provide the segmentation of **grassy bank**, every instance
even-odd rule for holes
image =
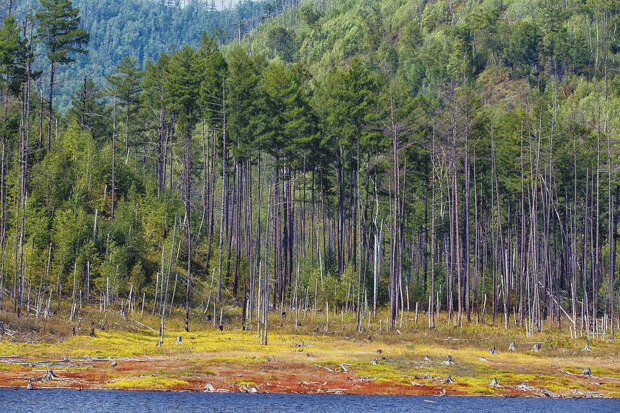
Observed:
[[[413,314],[406,314],[402,326],[389,332],[376,320],[364,325],[363,332],[356,332],[354,314],[331,316],[330,325],[326,332],[324,314],[299,313],[300,325],[295,332],[295,315],[270,315],[269,345],[261,346],[254,322],[251,330],[243,331],[238,315],[232,308],[226,313],[223,331],[196,314],[189,333],[182,332],[182,315],[174,315],[166,320],[165,342],[159,347],[159,319],[147,312],[141,317],[139,313],[125,317],[109,311],[105,316],[93,308],[78,323],[60,319],[16,320],[9,313],[1,313],[5,331],[0,337],[0,385],[12,387],[61,387],[111,389],[192,390],[201,391],[205,388],[226,391],[389,394],[442,394],[557,397],[620,397],[620,342],[607,340],[570,339],[568,329],[549,328],[528,337],[516,325],[506,329],[500,325],[470,322],[456,329],[443,313],[435,329],[429,330],[423,317],[415,323]],[[515,351],[508,351],[512,340],[516,345]],[[590,368],[591,376],[582,374],[585,368]],[[532,350],[536,343],[540,344],[540,351]],[[75,337],[72,328],[79,324]],[[452,363],[446,361],[450,354]]]

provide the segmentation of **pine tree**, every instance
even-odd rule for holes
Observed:
[[[110,110],[106,107],[104,99],[104,94],[95,84],[92,78],[85,77],[81,87],[71,99],[71,105],[67,114],[67,119],[74,119],[81,128],[90,130],[92,136],[97,137],[108,137],[111,133],[108,121],[107,120]]]
[[[9,94],[16,95],[19,93],[20,87],[26,76],[26,43],[21,39],[19,28],[13,16],[9,15],[4,20],[0,30],[0,82],[5,100],[4,104],[6,105]]]
[[[143,77],[143,71],[139,68],[137,59],[125,57],[119,65],[115,69],[115,74],[107,76],[106,79],[112,86],[116,90],[117,96],[123,108],[125,116],[125,157],[128,158],[129,154],[129,146],[130,118],[136,114],[139,101],[139,97],[141,90],[141,81]]]
[[[57,65],[63,65],[74,62],[74,55],[86,53],[85,47],[89,40],[89,34],[83,29],[79,27],[80,23],[79,9],[73,7],[71,0],[41,0],[41,9],[35,14],[39,24],[38,28],[39,36],[46,49],[46,55],[50,63],[48,107],[47,150],[50,151],[53,102],[54,77]]]
[[[196,57],[196,51],[189,46],[185,46],[172,56],[166,72],[166,91],[168,103],[178,122],[179,127],[185,135],[186,140],[185,169],[183,192],[183,198],[185,206],[185,214],[187,253],[187,277],[185,330],[189,331],[190,296],[191,282],[191,218],[191,167],[192,133],[199,116],[199,108],[198,104],[200,88],[202,77],[200,61]]]

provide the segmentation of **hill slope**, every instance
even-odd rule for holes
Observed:
[[[241,24],[242,33],[256,26],[261,20],[263,12],[263,2],[246,1],[239,3],[231,10],[212,11],[206,3],[192,3],[182,8],[169,6],[160,1],[142,0],[73,0],[74,6],[79,7],[83,28],[90,33],[90,41],[88,45],[88,54],[78,57],[76,63],[59,69],[56,93],[56,106],[62,110],[67,108],[71,95],[81,86],[84,77],[92,77],[98,87],[104,86],[104,78],[126,56],[137,59],[142,66],[146,60],[156,60],[162,52],[174,50],[185,44],[197,46],[203,32],[211,33],[224,43],[235,37]],[[39,0],[27,0],[18,3],[16,13],[18,18],[39,7]]]

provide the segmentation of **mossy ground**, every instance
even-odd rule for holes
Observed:
[[[470,323],[458,329],[442,315],[435,329],[429,330],[421,316],[417,324],[406,318],[401,327],[388,332],[379,329],[378,319],[360,333],[355,330],[354,315],[345,316],[344,326],[339,316],[326,333],[322,316],[309,313],[295,332],[294,315],[284,318],[274,315],[270,319],[269,345],[262,346],[255,328],[245,331],[235,326],[240,324],[234,314],[229,314],[222,333],[207,321],[193,320],[190,333],[182,331],[182,318],[178,315],[166,321],[165,341],[161,347],[156,346],[159,335],[143,325],[158,329],[158,320],[155,316],[134,314],[125,321],[109,316],[102,326],[106,330],[95,329],[96,337],[89,336],[90,329],[78,331],[78,335],[43,339],[33,343],[20,342],[18,337],[0,342],[0,386],[25,386],[29,381],[38,386],[59,386],[93,388],[172,390],[201,390],[208,381],[219,389],[235,391],[243,387],[254,387],[263,392],[338,392],[388,394],[437,394],[444,391],[448,394],[487,395],[541,395],[546,388],[552,394],[568,397],[600,396],[620,397],[620,341],[570,339],[568,331],[547,325],[544,331],[528,338],[518,326],[505,327],[487,323]],[[41,380],[48,368],[60,379],[48,383]],[[517,352],[508,352],[509,341],[516,341]],[[531,352],[534,342],[543,344],[540,352]],[[581,374],[586,367],[591,368],[592,378]],[[491,378],[496,378],[501,387],[490,387]],[[449,353],[455,364],[443,363]],[[493,345],[498,349],[494,356],[488,351]],[[582,351],[587,341],[592,351]],[[448,375],[455,383],[443,383]],[[182,337],[182,344],[176,344],[177,336]],[[529,387],[519,387],[525,381]]]

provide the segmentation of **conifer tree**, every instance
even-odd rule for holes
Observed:
[[[137,106],[141,89],[141,81],[143,76],[143,72],[138,66],[138,61],[129,57],[125,57],[119,65],[115,69],[115,74],[107,76],[107,80],[117,92],[117,96],[125,113],[125,157],[129,157],[129,145],[130,119],[137,111]]]
[[[4,104],[6,105],[6,100],[10,94],[14,95],[18,94],[21,85],[25,79],[26,75],[26,43],[21,39],[19,28],[13,15],[9,15],[4,20],[0,29],[0,84],[5,100]]]
[[[80,28],[79,8],[74,8],[70,0],[41,0],[41,8],[36,14],[39,36],[45,47],[50,66],[49,74],[48,113],[47,144],[47,150],[50,151],[53,101],[54,78],[57,65],[64,65],[75,61],[75,54],[81,54],[86,53],[85,47],[89,40],[89,35],[84,29]]]
[[[189,46],[185,46],[172,56],[166,72],[166,92],[169,105],[176,117],[179,128],[184,133],[186,140],[185,145],[185,173],[183,189],[183,197],[185,208],[185,216],[187,251],[187,276],[185,330],[189,331],[190,296],[191,282],[191,218],[191,167],[192,133],[199,116],[199,108],[198,103],[199,99],[200,85],[202,79],[201,66],[195,50]]]

